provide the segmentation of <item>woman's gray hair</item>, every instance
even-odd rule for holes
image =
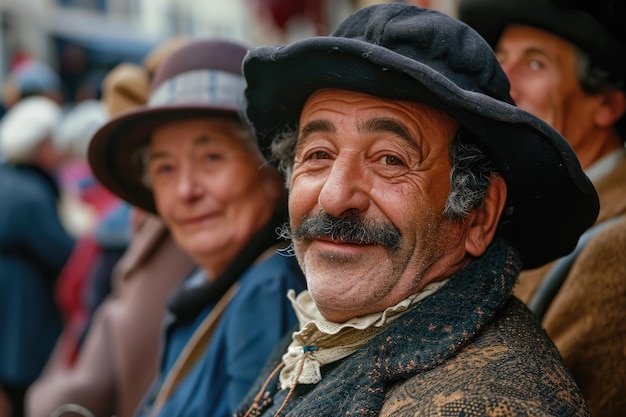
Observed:
[[[443,213],[453,219],[461,219],[466,217],[473,209],[481,206],[490,183],[491,177],[496,171],[487,155],[472,141],[467,139],[471,136],[461,127],[449,147],[449,153],[451,165],[450,181],[451,185]],[[297,140],[297,129],[287,129],[273,139],[271,146],[272,161],[285,178],[287,189],[291,180]]]

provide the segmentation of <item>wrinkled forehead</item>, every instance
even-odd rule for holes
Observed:
[[[455,132],[458,128],[459,124],[453,117],[442,111],[422,103],[406,100],[384,98],[355,91],[328,88],[318,90],[312,93],[305,102],[299,118],[299,134],[312,122],[318,123],[333,115],[335,120],[339,120],[356,128],[362,130],[372,127],[372,123],[379,121],[383,123],[387,121],[397,123],[410,130],[445,135]]]

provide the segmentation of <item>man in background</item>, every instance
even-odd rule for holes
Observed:
[[[536,115],[553,126],[566,138],[598,192],[600,200],[600,211],[596,227],[581,240],[581,249],[569,258],[523,273],[515,293],[533,309],[556,344],[582,390],[593,416],[619,416],[626,407],[626,255],[626,153],[624,146],[626,135],[625,97],[626,63],[626,36],[623,26],[626,19],[626,6],[623,1],[461,0],[459,17],[479,32],[491,45],[511,84],[511,96],[519,107]]]

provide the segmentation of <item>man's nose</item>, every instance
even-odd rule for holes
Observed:
[[[368,178],[363,165],[357,159],[348,157],[338,157],[334,162],[327,178],[321,190],[318,198],[318,202],[326,212],[335,217],[341,217],[352,214],[365,212],[368,208],[370,199],[369,195]]]

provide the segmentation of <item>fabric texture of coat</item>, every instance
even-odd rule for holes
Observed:
[[[216,308],[219,301],[210,304],[189,320],[174,320],[169,323],[166,332],[159,376],[146,398],[137,416],[189,417],[194,416],[229,417],[251,386],[270,354],[283,337],[298,321],[286,296],[288,290],[302,291],[305,287],[305,282],[295,258],[276,253],[274,248],[270,248],[252,264],[236,282],[236,290],[228,301],[211,334],[206,347],[201,349],[197,360],[187,362],[186,367],[188,371],[157,413],[154,406],[165,381],[177,368],[181,354],[197,337],[199,328]],[[193,276],[189,280],[198,278]]]
[[[505,241],[493,242],[485,255],[473,261],[454,276],[442,287],[392,323],[380,334],[347,358],[322,367],[322,381],[315,385],[299,385],[288,400],[280,416],[487,416],[588,416],[588,410],[577,387],[557,351],[530,311],[511,294],[520,267],[518,254]],[[247,416],[273,416],[285,399],[287,392],[279,389],[276,375],[264,389],[259,389],[280,361],[290,341],[287,337],[266,367],[238,411],[237,416],[245,415],[255,395],[259,394],[259,406]]]
[[[54,300],[54,287],[59,273],[70,255],[74,242],[62,225],[57,211],[58,189],[53,179],[36,167],[16,166],[0,163],[0,386],[26,387],[39,376],[62,328],[62,318]]]
[[[577,258],[563,284],[544,315],[542,324],[555,343],[581,389],[594,417],[610,417],[623,414],[626,409],[626,322],[626,215],[626,158],[622,158],[621,162],[612,170],[594,181],[600,200],[600,211],[597,224],[619,216],[623,217],[590,239]],[[554,264],[550,263],[541,268],[525,271],[521,275],[515,292],[525,303],[531,299],[545,275]]]
[[[26,415],[30,417],[49,417],[58,406],[69,403],[78,404],[88,409],[97,417],[128,417],[132,416],[157,373],[158,355],[167,298],[173,290],[194,267],[193,261],[177,246],[161,220],[149,214],[133,237],[130,247],[115,267],[113,282],[113,291],[97,309],[76,363],[69,368],[62,357],[52,356],[43,375],[29,390],[26,402]],[[57,346],[56,353],[62,356],[63,347]],[[63,416],[76,415],[68,413]]]

